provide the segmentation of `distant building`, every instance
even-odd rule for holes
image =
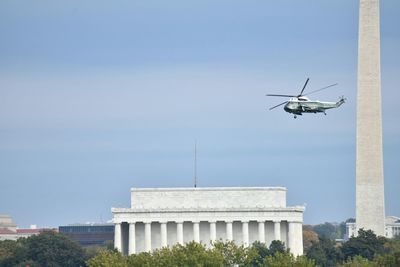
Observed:
[[[59,232],[63,234],[73,240],[79,243],[82,247],[93,246],[106,246],[107,242],[114,240],[114,224],[72,224],[74,225],[63,226],[59,226]]]
[[[17,225],[13,223],[12,218],[10,215],[0,215],[0,240],[16,240],[22,237],[27,237],[38,234],[43,231],[48,230],[56,231],[55,229],[51,229],[37,228],[36,225],[31,225],[31,227],[26,229],[23,229],[17,228]]]
[[[400,218],[395,216],[387,216],[385,219],[385,237],[390,238],[397,237],[395,236],[400,236]],[[350,237],[354,236],[357,236],[357,230],[355,221],[350,223],[346,223],[346,234],[345,238],[347,241]]]

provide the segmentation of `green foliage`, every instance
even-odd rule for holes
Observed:
[[[326,222],[327,223],[316,225],[313,228],[313,230],[319,235],[317,236],[330,239],[334,239],[337,238],[337,231],[336,226],[330,223]]]
[[[249,266],[254,261],[257,256],[256,250],[245,248],[244,246],[240,246],[236,245],[233,241],[223,242],[218,241],[213,244],[214,246],[213,250],[222,255],[223,259],[223,266],[234,266],[232,265],[241,266]]]
[[[29,237],[26,241],[27,253],[27,259],[29,259],[38,262],[42,267],[50,266],[54,267],[59,266],[80,266],[84,265],[84,254],[82,248],[76,243],[72,241],[60,234],[56,233],[52,231],[45,231],[43,233]]]
[[[193,242],[183,245],[178,245],[168,248],[164,248],[148,253],[140,253],[129,256],[125,256],[113,249],[100,248],[94,247],[83,250],[75,243],[61,235],[53,232],[44,232],[39,235],[20,239],[16,241],[0,241],[0,267],[24,267],[28,264],[30,267],[63,266],[118,267],[222,267],[226,266],[251,267],[312,267],[316,266],[327,267],[339,266],[344,267],[400,267],[400,239],[393,239],[389,240],[375,236],[373,232],[360,230],[358,236],[352,238],[341,247],[337,247],[334,241],[327,238],[319,238],[318,242],[314,241],[307,252],[307,256],[295,257],[286,249],[284,243],[280,241],[273,241],[268,248],[264,243],[256,242],[249,247],[239,246],[232,242],[215,242],[211,248],[199,243]],[[343,262],[344,257],[347,261]]]
[[[127,258],[121,255],[121,253],[109,250],[103,250],[98,254],[94,257],[90,259],[87,261],[87,265],[91,267],[129,267]]]
[[[346,222],[341,222],[337,228],[336,234],[336,238],[343,239],[345,237],[346,231]]]
[[[271,255],[270,251],[266,245],[265,243],[262,243],[258,241],[257,241],[252,244],[252,248],[256,254],[254,255],[256,255],[253,260],[251,265],[254,266],[261,266],[261,265],[266,257]]]
[[[9,240],[3,240],[5,241],[0,241],[0,266],[13,266],[15,263],[16,265],[14,253],[17,249],[18,244],[17,243],[17,242]]]
[[[304,225],[303,228],[303,248],[306,253],[310,248],[314,242],[318,242],[318,235],[315,231],[311,230],[313,229],[312,226],[308,225]]]
[[[47,266],[57,267],[60,266],[85,266],[83,250],[79,246],[79,245],[60,234],[50,231],[45,231],[38,235],[36,235],[26,238],[21,238],[16,241],[2,241],[0,244],[0,266],[8,267],[9,266],[26,266],[28,263],[31,267],[36,266],[48,267]]]
[[[270,245],[269,248],[270,254],[273,255],[277,253],[284,253],[290,251],[285,249],[285,245],[284,242],[277,240],[273,240]]]
[[[291,254],[286,251],[282,242],[274,242],[268,250],[265,244],[257,242],[250,247],[238,246],[233,241],[225,242],[219,242],[214,243],[212,248],[208,248],[204,245],[193,242],[183,245],[176,245],[170,248],[163,248],[150,253],[140,253],[124,257],[119,252],[111,251],[103,251],[91,259],[87,261],[88,267],[107,267],[111,266],[124,267],[183,267],[212,267],[231,266],[246,267],[269,266],[283,266],[306,267],[314,266],[313,262],[304,257],[294,258]],[[284,263],[289,265],[281,265]]]
[[[335,247],[335,243],[334,241],[327,238],[320,237],[318,242],[314,242],[306,254],[309,259],[313,259],[318,265],[326,267],[336,266],[336,264],[342,261],[343,257],[342,253],[339,249]]]
[[[175,266],[223,266],[223,258],[221,254],[214,250],[208,250],[204,245],[194,242],[190,242],[184,246],[182,245],[177,245],[170,248],[164,248],[156,251],[151,254],[147,262],[142,259],[141,261],[141,265],[137,264],[138,259],[131,260],[137,265],[129,265],[132,266]],[[138,256],[133,255],[129,257],[135,258],[140,257],[141,252]],[[148,252],[146,256],[149,256]]]
[[[312,230],[316,232],[318,235],[320,237],[332,239],[343,239],[346,232],[346,223],[351,222],[355,222],[355,218],[349,218],[344,222],[338,223],[340,224],[326,222],[323,224],[319,224],[312,227]]]
[[[400,265],[400,239],[398,238],[394,238],[386,241],[384,245],[384,254],[374,256],[374,262],[377,266],[382,267],[399,267]]]
[[[173,260],[173,255],[172,251],[166,251],[162,253],[162,257],[162,261],[158,263],[155,259],[154,254],[149,253],[145,252],[137,254],[132,255],[127,258],[127,262],[129,267],[143,267],[170,266],[174,266],[173,263],[172,258]],[[178,257],[176,257],[176,260],[181,259]],[[170,253],[165,253],[167,252],[172,252]],[[158,255],[159,258],[161,255]]]
[[[310,260],[303,256],[295,258],[292,254],[288,253],[280,253],[278,252],[273,255],[271,255],[265,258],[265,260],[261,266],[264,267],[314,267],[315,263],[311,260]]]
[[[106,250],[111,250],[101,246],[88,246],[90,247],[85,247],[83,248],[85,257],[86,260],[90,259],[94,257],[102,252]],[[111,251],[115,251],[113,248]]]
[[[375,265],[381,267],[399,267],[400,265],[400,252],[394,252],[389,254],[379,255],[375,256],[374,261]]]
[[[385,238],[378,237],[370,230],[366,230],[360,229],[357,237],[351,237],[348,242],[345,243],[342,247],[342,252],[346,260],[354,257],[358,255],[371,261],[374,258],[375,254],[380,254],[384,252],[384,244],[386,240]]]
[[[340,265],[337,266],[339,267],[377,267],[375,264],[367,259],[360,256],[355,256],[355,257],[350,259],[344,263]]]
[[[88,266],[93,267],[107,267],[112,266],[123,267],[127,266],[132,267],[168,267],[172,266],[193,267],[199,266],[210,267],[216,267],[223,266],[223,257],[215,250],[209,250],[203,245],[195,242],[191,242],[183,246],[178,244],[170,248],[163,248],[150,253],[145,252],[131,255],[127,257],[122,256],[119,252],[111,251],[105,251],[96,256],[88,261],[87,262]]]

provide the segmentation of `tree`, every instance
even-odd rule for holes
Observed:
[[[337,265],[337,263],[341,262],[343,258],[341,251],[337,248],[335,247],[335,243],[334,241],[327,238],[321,237],[320,237],[318,242],[314,242],[306,254],[308,259],[313,259],[317,265],[323,266],[326,267],[332,267]]]
[[[249,266],[254,261],[257,256],[256,250],[247,248],[243,246],[238,246],[232,241],[224,242],[226,243],[217,241],[213,245],[213,249],[218,253],[223,256],[223,266]]]
[[[0,266],[13,266],[17,264],[18,264],[19,260],[17,259],[21,259],[25,258],[26,251],[22,244],[23,243],[23,239],[19,240],[20,241],[8,240],[0,241]]]
[[[114,251],[108,250],[104,250],[92,258],[87,261],[87,265],[90,267],[128,267],[128,262],[126,257],[124,257],[121,253]]]
[[[50,266],[54,267],[59,266],[85,266],[84,257],[84,253],[82,248],[75,242],[69,239],[61,234],[51,231],[45,231],[40,234],[32,236],[27,238],[26,242],[27,252],[27,259],[35,261],[39,263],[42,267]]]
[[[4,243],[1,243],[0,247],[1,254],[6,256],[0,260],[0,265],[5,267],[12,266],[23,266],[30,265],[31,267],[38,266],[46,267],[49,266],[55,267],[62,266],[85,266],[84,257],[84,253],[77,243],[74,242],[62,235],[51,231],[46,231],[36,235],[25,238],[21,238],[16,241],[8,241]]]
[[[344,263],[340,265],[337,266],[339,267],[376,267],[376,265],[367,259],[360,256],[355,256],[355,257],[350,259]]]
[[[262,243],[258,241],[257,241],[252,244],[251,248],[256,254],[256,256],[254,258],[252,263],[250,264],[253,266],[261,266],[265,258],[271,254],[270,251],[265,243]]]
[[[342,247],[342,252],[346,260],[355,256],[358,255],[369,260],[372,260],[376,254],[380,254],[384,252],[384,244],[386,240],[385,238],[381,237],[378,238],[371,230],[367,230],[359,229],[357,237],[351,237]]]
[[[392,252],[387,254],[381,255],[376,255],[374,258],[373,262],[374,262],[376,266],[383,267],[399,267],[400,265],[400,252]]]
[[[318,236],[327,238],[331,239],[335,239],[337,234],[336,227],[336,226],[330,223],[326,222],[323,224],[315,225],[313,228],[313,229],[318,235]]]
[[[306,225],[304,225],[303,228],[303,247],[305,252],[307,253],[307,252],[314,242],[319,242],[318,235],[315,231],[312,230],[312,226]]]
[[[392,267],[396,267],[400,266],[400,239],[398,238],[394,238],[390,239],[387,239],[385,243],[384,244],[384,254],[380,255],[376,255],[373,262],[378,266]]]
[[[277,240],[273,240],[270,245],[269,247],[270,255],[274,255],[279,252],[280,253],[284,253],[289,251],[287,249],[286,251],[285,244],[281,241]]]
[[[185,246],[181,245],[176,245],[171,248],[164,248],[156,251],[152,253],[153,259],[152,266],[211,266],[209,267],[218,266],[223,266],[224,259],[222,255],[217,251],[212,249],[208,249],[202,244],[194,242],[188,242]]]
[[[264,262],[262,266],[265,267],[315,267],[315,263],[311,260],[307,259],[306,257],[302,256],[295,258],[292,254],[288,253],[280,253],[278,252],[273,255],[266,257]]]

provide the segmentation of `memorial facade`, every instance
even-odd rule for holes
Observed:
[[[126,255],[146,251],[150,251],[163,247],[195,241],[211,246],[213,241],[219,240],[224,241],[231,240],[238,244],[247,246],[255,241],[259,241],[268,245],[274,240],[281,240],[295,256],[303,254],[302,229],[304,206],[286,207],[286,188],[282,187],[216,187],[213,188],[131,188],[131,208],[112,208],[113,220],[115,226],[114,247]]]

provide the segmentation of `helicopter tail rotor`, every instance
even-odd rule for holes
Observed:
[[[338,107],[342,105],[344,102],[345,104],[346,98],[343,96],[340,97],[338,102],[336,102],[336,107]]]

